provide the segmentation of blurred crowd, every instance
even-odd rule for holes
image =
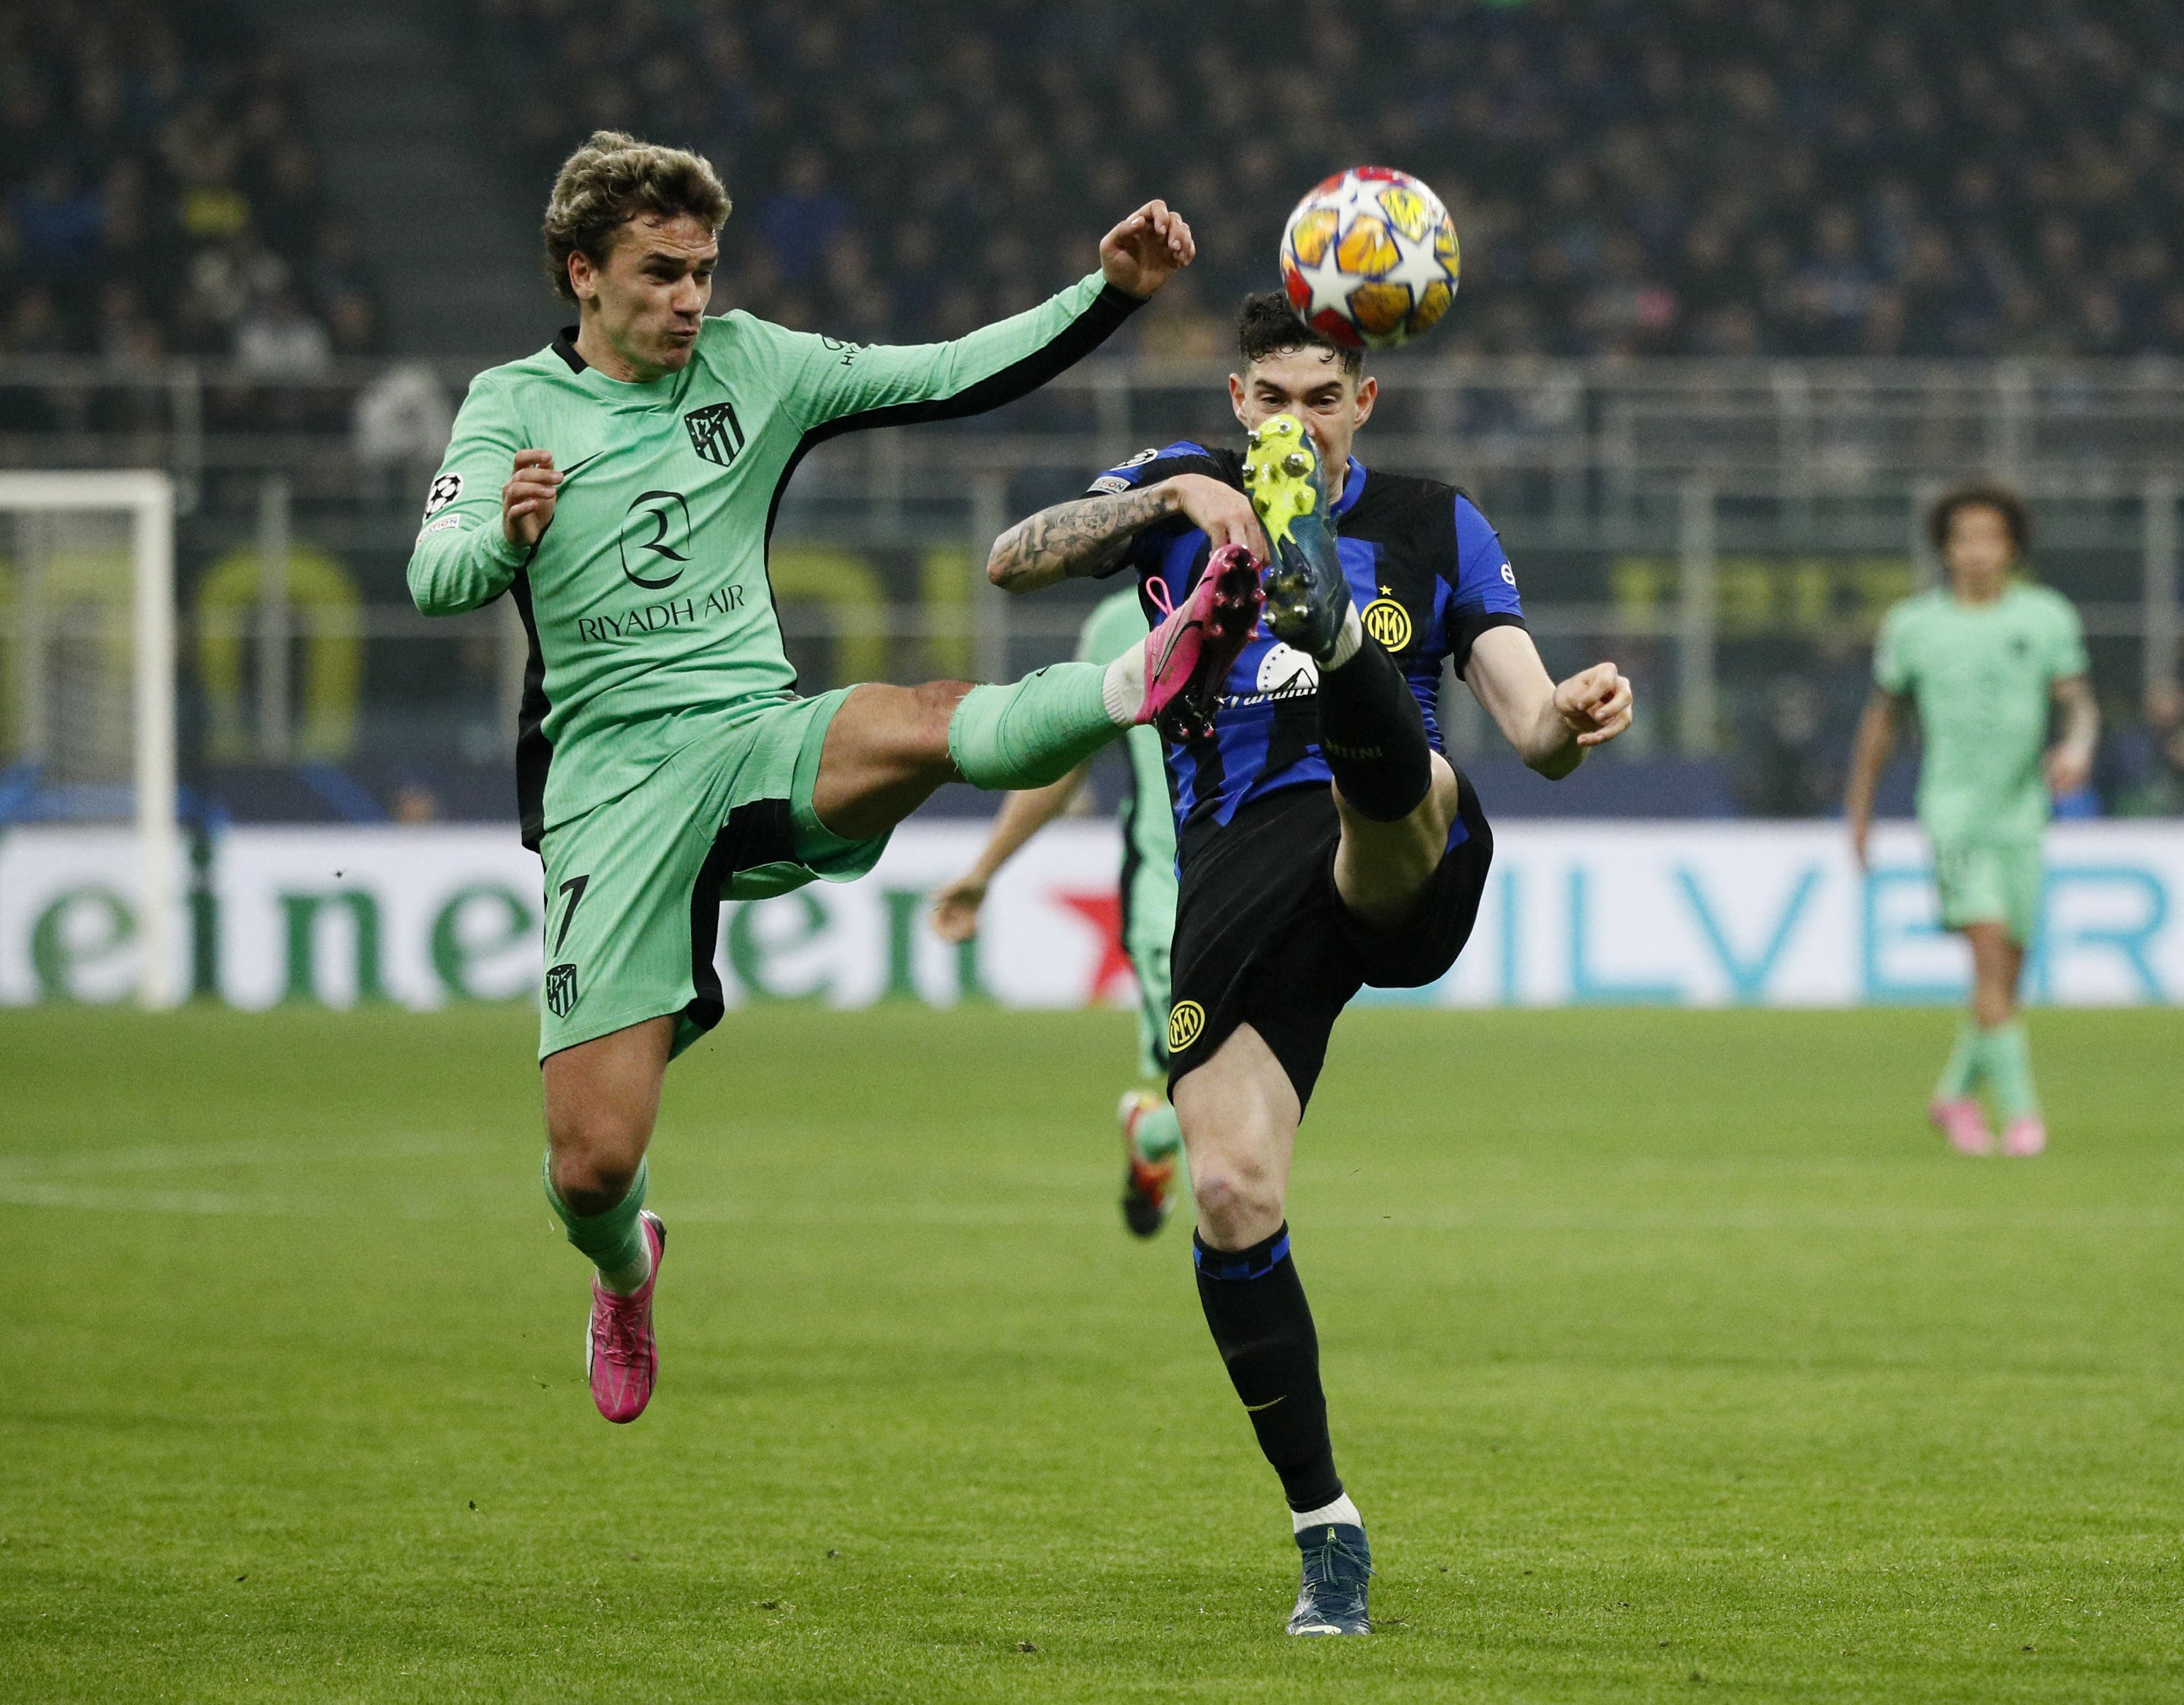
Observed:
[[[44,0],[0,8],[0,354],[92,353],[136,362],[172,354],[232,356],[265,375],[311,374],[336,355],[370,350],[375,321],[371,287],[353,235],[323,209],[314,155],[303,135],[291,69],[212,8],[117,0]]]
[[[1193,218],[1204,257],[1190,287],[1165,298],[1141,335],[1179,352],[1220,343],[1224,305],[1270,278],[1280,221],[1300,192],[1327,171],[1369,160],[1418,172],[1450,202],[1463,239],[1464,298],[1435,342],[1438,352],[1982,355],[2184,352],[2184,9],[2160,0],[992,0],[910,7],[860,0],[472,0],[468,16],[473,72],[523,142],[538,198],[557,160],[594,125],[705,149],[738,203],[726,247],[727,298],[779,318],[861,337],[946,335],[1025,302],[1090,261],[1092,240],[1119,212],[1157,192]]]

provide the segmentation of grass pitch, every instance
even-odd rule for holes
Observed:
[[[2184,1178],[2179,1146],[2184,1014],[2042,1012],[2031,1022],[2056,1145],[2031,1163],[1958,1160],[1924,1133],[1919,1111],[1954,1019],[1946,1013],[1352,1013],[1301,1142],[1292,1223],[1320,1325],[1340,1463],[1372,1525],[1382,1632],[1368,1641],[1285,1640],[1295,1564],[1277,1495],[1198,1318],[1182,1225],[1142,1245],[1120,1230],[1110,1108],[1131,1050],[1121,1015],[744,1012],[671,1074],[653,1194],[672,1230],[660,1308],[664,1378],[651,1412],[627,1429],[594,1417],[580,1373],[585,1274],[540,1204],[531,1015],[481,1008],[437,1016],[47,1011],[0,1016],[0,1698],[13,1700],[1035,1700],[2159,1699],[2184,1693]]]

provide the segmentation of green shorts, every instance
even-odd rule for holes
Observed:
[[[725,1005],[716,961],[721,900],[764,898],[821,879],[847,882],[868,872],[889,838],[851,842],[822,826],[811,803],[826,733],[849,688],[827,694],[767,706],[691,741],[632,791],[547,832],[540,847],[545,870],[545,974],[541,1002],[540,1057],[662,1015],[677,1018],[673,1050],[677,1055],[720,1021]]]
[[[2044,873],[2040,846],[2036,841],[1983,843],[1936,841],[1934,846],[1936,877],[1943,927],[1957,930],[1975,922],[2002,922],[2011,942],[2027,945],[2036,933],[2041,915]]]

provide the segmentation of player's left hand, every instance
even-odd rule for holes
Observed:
[[[959,944],[974,938],[978,932],[979,911],[989,886],[986,882],[969,874],[947,884],[935,894],[931,925],[942,939]]]
[[[2086,786],[2090,779],[2091,766],[2089,755],[2070,744],[2064,744],[2051,749],[2046,755],[2045,766],[2049,787],[2054,797],[2060,798],[2075,792]]]
[[[1556,686],[1553,702],[1556,713],[1581,747],[1597,746],[1613,738],[1630,725],[1634,697],[1630,683],[1612,662],[1603,662],[1570,677]]]
[[[1195,254],[1195,240],[1184,218],[1155,198],[1126,218],[1103,237],[1100,246],[1100,270],[1108,282],[1139,298],[1150,298],[1173,273],[1191,263]]]

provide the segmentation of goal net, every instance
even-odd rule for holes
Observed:
[[[139,997],[149,1006],[175,1005],[185,987],[176,800],[173,491],[164,472],[130,471],[0,472],[0,833],[26,826],[131,827],[128,911],[117,922],[134,945]]]

